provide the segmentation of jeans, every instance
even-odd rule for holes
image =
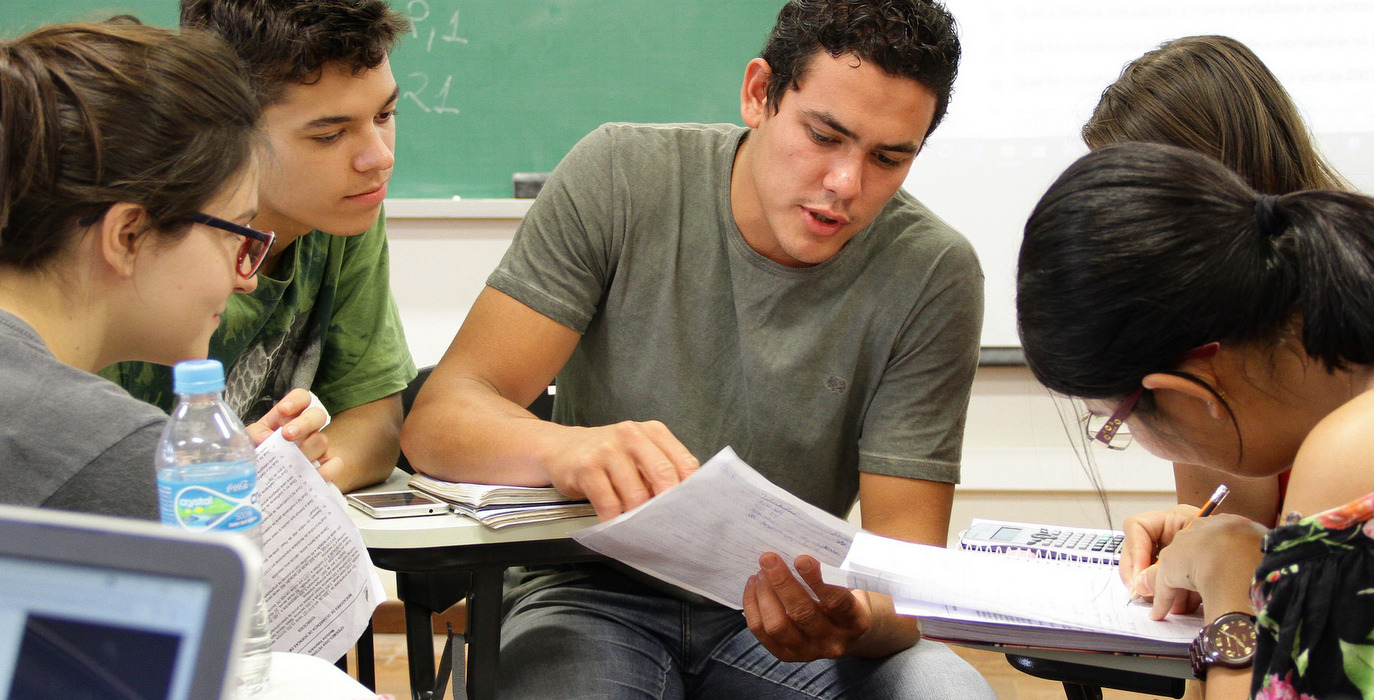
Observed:
[[[857,700],[944,698],[963,700],[996,700],[988,684],[974,669],[941,643],[923,640],[908,649],[883,659],[848,658],[800,663],[779,661],[749,632],[742,613],[712,603],[695,605],[664,594],[610,571],[574,583],[538,590],[515,603],[502,625],[500,679],[501,699],[637,699],[654,698],[751,699],[851,698]]]

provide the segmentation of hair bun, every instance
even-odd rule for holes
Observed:
[[[1280,197],[1268,194],[1259,194],[1256,198],[1253,213],[1257,233],[1267,239],[1273,238],[1281,234],[1286,224],[1285,218],[1279,209]]]

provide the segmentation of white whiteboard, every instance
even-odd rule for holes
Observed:
[[[1077,134],[1102,93],[1128,62],[1168,39],[1200,34],[1224,34],[1244,42],[1266,63],[1293,97],[1330,162],[1362,191],[1374,191],[1374,0],[1153,0],[1148,5],[1096,0],[944,0],[960,26],[963,57],[949,113],[916,160],[904,186],[970,239],[978,250],[987,278],[987,309],[982,341],[983,346],[1018,346],[1014,309],[1015,263],[1025,219],[1047,186],[1075,159],[1087,151]]]

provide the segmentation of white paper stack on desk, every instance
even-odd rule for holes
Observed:
[[[826,571],[826,582],[890,594],[899,613],[922,617],[922,635],[944,640],[1116,653],[1128,653],[1187,658],[1189,644],[1203,625],[1201,614],[1171,615],[1159,622],[1149,618],[1149,604],[1133,603],[1114,566],[1039,558],[1030,555],[953,550],[898,541],[863,532],[857,535],[841,567]]]
[[[588,501],[565,496],[552,487],[525,487],[449,482],[416,473],[409,481],[409,487],[430,494],[452,505],[455,512],[471,517],[495,530],[507,526],[594,515],[595,511]]]

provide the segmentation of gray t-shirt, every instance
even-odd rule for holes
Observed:
[[[560,163],[517,231],[513,245],[487,283],[583,336],[557,380],[554,420],[564,424],[594,426],[625,420],[660,420],[703,462],[727,444],[769,480],[837,516],[846,513],[856,498],[860,472],[957,483],[963,430],[982,321],[982,274],[970,244],[906,192],[898,192],[876,219],[829,261],[809,268],[784,267],[751,250],[734,222],[729,202],[733,156],[749,130],[731,125],[652,125],[610,124],[585,137]]]
[[[159,517],[153,454],[168,416],[156,408],[134,398],[109,381],[58,361],[31,326],[8,312],[0,311],[0,480],[0,502],[155,520]]]

